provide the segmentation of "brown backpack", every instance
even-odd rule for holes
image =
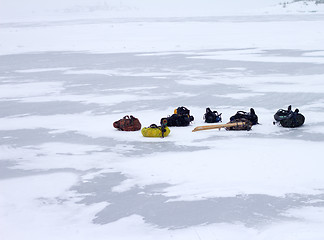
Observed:
[[[114,122],[113,125],[116,128],[123,131],[137,131],[141,129],[141,124],[139,120],[131,115],[130,116],[126,115],[128,116],[125,116],[121,119],[117,121]]]

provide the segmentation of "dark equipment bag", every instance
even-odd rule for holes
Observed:
[[[190,110],[182,106],[183,107],[178,107],[175,111],[175,113],[170,116],[169,116],[166,118],[162,118],[161,121],[161,126],[166,119],[166,123],[167,121],[166,125],[169,127],[178,126],[187,126],[191,123],[190,122],[194,120],[194,116],[190,116]]]
[[[231,122],[237,119],[245,119],[250,121],[252,125],[254,125],[258,124],[258,116],[256,114],[254,109],[252,108],[251,108],[249,113],[247,112],[242,111],[238,111],[234,116],[230,117],[230,120]]]
[[[117,121],[114,122],[113,125],[116,128],[122,131],[137,131],[141,129],[141,124],[139,120],[131,115],[130,116],[126,115],[121,119]]]
[[[305,121],[305,117],[300,113],[299,114],[299,109],[295,109],[295,111],[292,111],[292,108],[290,104],[288,107],[288,110],[280,109],[275,113],[274,118],[277,122],[279,122],[282,127],[290,128],[294,128],[299,127],[303,125]],[[274,124],[276,123],[275,121]]]
[[[206,108],[206,113],[204,115],[203,119],[204,119],[206,123],[215,123],[220,122],[222,121],[221,114],[222,114],[221,112],[219,115],[217,111],[213,111],[209,108]]]

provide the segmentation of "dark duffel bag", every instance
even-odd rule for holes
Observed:
[[[192,116],[186,115],[182,115],[174,114],[166,118],[162,118],[161,121],[161,125],[164,120],[168,121],[166,125],[170,127],[177,126],[187,126],[191,123],[190,122],[194,120],[194,117]]]
[[[173,115],[161,119],[161,126],[165,120],[167,123],[165,124],[169,127],[178,126],[187,126],[194,120],[194,116],[190,116],[190,110],[185,107],[182,107],[184,106],[176,108]]]
[[[274,118],[277,122],[279,122],[282,127],[290,128],[294,128],[299,127],[303,125],[305,121],[305,117],[300,113],[299,114],[299,109],[295,109],[295,111],[292,111],[291,106],[292,105],[290,105],[287,110],[280,109],[275,113]]]

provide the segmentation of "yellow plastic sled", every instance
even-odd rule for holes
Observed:
[[[170,132],[170,129],[166,126],[165,125],[164,130],[165,130],[163,136],[162,135],[162,127],[160,126],[158,127],[157,125],[153,124],[149,127],[146,127],[142,128],[141,132],[144,137],[164,137],[168,136]]]

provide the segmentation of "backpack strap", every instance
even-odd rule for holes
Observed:
[[[165,126],[166,128],[167,123],[167,119],[166,119],[162,121],[161,126],[161,130],[162,138],[164,138],[164,134],[166,131]]]
[[[160,127],[155,124],[151,124],[149,127],[149,128],[160,129],[161,131],[162,138],[164,138],[164,134],[166,131],[165,126],[166,128],[166,121],[167,120],[163,121],[163,124],[162,122]]]

